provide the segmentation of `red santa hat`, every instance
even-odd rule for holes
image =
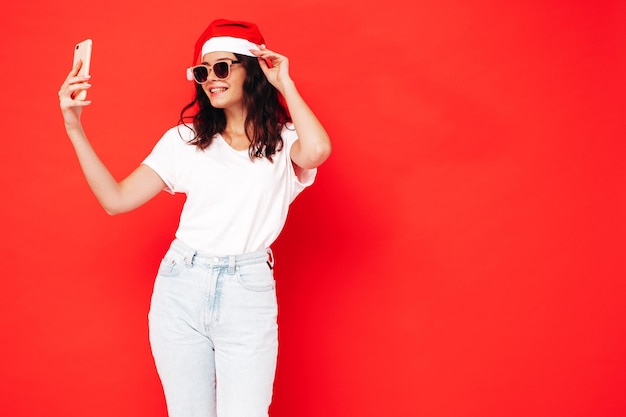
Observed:
[[[258,49],[257,45],[265,44],[265,42],[256,24],[243,21],[232,21],[224,19],[218,19],[211,23],[197,41],[195,45],[193,61],[192,66],[203,56],[208,53],[217,51],[230,52],[250,56],[254,56],[249,49]]]

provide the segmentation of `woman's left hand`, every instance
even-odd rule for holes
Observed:
[[[286,84],[292,82],[289,73],[289,62],[288,58],[266,48],[262,45],[258,45],[259,50],[250,50],[255,56],[259,58],[259,62],[262,69],[269,82],[283,94]]]

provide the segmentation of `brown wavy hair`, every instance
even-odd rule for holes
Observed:
[[[283,148],[281,132],[284,125],[292,120],[282,97],[276,88],[269,83],[258,62],[258,58],[235,54],[246,70],[246,75],[243,86],[244,95],[243,104],[246,108],[247,114],[244,127],[250,143],[249,154],[251,159],[267,157],[272,162],[272,156]],[[223,110],[212,106],[208,97],[200,84],[195,83],[195,98],[180,111],[179,123],[184,124],[192,121],[195,135],[189,143],[203,150],[210,146],[215,135],[223,132],[226,126],[226,118]],[[188,115],[193,110],[194,114]]]

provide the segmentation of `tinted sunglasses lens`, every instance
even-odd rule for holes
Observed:
[[[214,70],[216,76],[221,79],[226,78],[228,77],[229,73],[229,64],[226,62],[218,62],[213,65],[213,72]]]
[[[203,83],[207,81],[208,75],[208,70],[206,67],[202,66],[198,66],[193,68],[193,73],[195,80],[199,83]]]

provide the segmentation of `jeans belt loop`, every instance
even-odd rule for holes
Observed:
[[[235,256],[233,255],[229,255],[228,260],[228,274],[233,275],[235,272],[235,265],[236,267]]]
[[[196,252],[194,250],[193,252],[189,252],[185,254],[184,258],[186,266],[188,267],[192,267],[194,262],[194,257],[196,256]]]

